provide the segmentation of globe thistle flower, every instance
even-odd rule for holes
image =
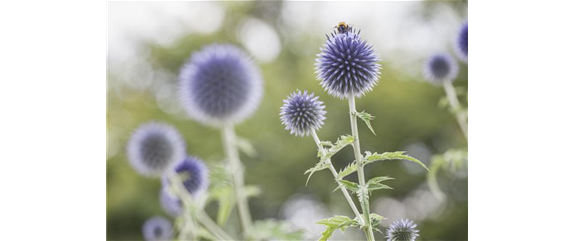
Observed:
[[[183,185],[188,192],[193,196],[197,196],[207,189],[209,182],[208,178],[209,172],[203,161],[195,157],[191,156],[186,158],[175,166],[174,170],[179,176],[183,181]],[[164,179],[164,187],[168,187],[170,183],[168,178],[166,176]]]
[[[176,129],[169,125],[161,123],[152,122],[140,126],[132,135],[128,144],[127,151],[130,163],[134,169],[143,175],[148,176],[159,176],[166,170],[174,165],[178,161],[183,159],[186,154],[184,141]]]
[[[236,47],[229,45],[210,45],[193,54],[180,71],[179,93],[181,101],[189,116],[202,123],[214,126],[220,126],[227,123],[238,123],[251,115],[258,107],[262,94],[262,79],[258,68],[246,53]]]
[[[167,213],[173,217],[176,217],[180,215],[183,211],[183,202],[178,197],[174,195],[169,192],[169,187],[163,187],[160,191],[160,202],[161,206],[164,210]]]
[[[302,93],[300,91],[292,93],[284,102],[284,104],[281,108],[280,117],[282,123],[286,126],[286,130],[290,130],[290,134],[294,134],[297,136],[307,136],[313,131],[320,129],[324,123],[326,111],[322,101],[319,101],[317,96],[312,93],[310,95],[306,90]]]
[[[341,98],[347,98],[352,95],[360,97],[373,88],[378,81],[381,65],[377,63],[380,59],[371,46],[359,36],[360,31],[356,32],[354,28],[347,31],[335,32],[328,36],[326,42],[321,49],[321,53],[317,55],[316,64],[315,62],[317,77],[321,82],[321,84],[330,95]]]
[[[417,225],[413,222],[407,219],[405,220],[397,220],[393,222],[387,230],[386,236],[388,241],[414,241],[419,235],[418,233],[419,231],[415,229]]]
[[[148,241],[171,240],[172,236],[172,225],[170,221],[164,218],[159,216],[154,217],[149,219],[144,223],[143,228],[143,233],[144,239]]]
[[[458,65],[456,61],[449,55],[445,54],[436,54],[428,59],[425,65],[424,70],[424,74],[426,79],[432,83],[439,84],[441,85],[446,82],[450,82],[454,81],[458,74]]]
[[[456,51],[458,55],[463,61],[467,62],[468,60],[468,22],[465,22],[461,27],[457,36],[456,43]]]

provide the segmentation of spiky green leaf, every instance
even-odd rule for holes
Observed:
[[[376,117],[364,111],[361,112],[355,112],[355,115],[365,122],[365,123],[367,126],[376,137],[376,134],[370,123],[370,120],[372,120]]]
[[[357,171],[357,166],[356,162],[353,162],[351,163],[341,171],[340,171],[338,175],[338,179],[342,179],[347,176],[353,173],[353,172]]]
[[[313,173],[322,170],[329,168],[330,164],[330,158],[346,146],[352,143],[354,139],[352,136],[348,135],[344,135],[339,137],[339,138],[334,145],[332,144],[328,144],[332,146],[323,153],[320,149],[319,151],[319,155],[317,155],[321,158],[320,160],[314,167],[307,170],[304,174],[309,174],[306,184],[307,184],[311,177]]]
[[[410,161],[418,164],[424,168],[428,171],[429,170],[424,163],[423,163],[415,158],[408,155],[404,154],[404,151],[399,151],[395,152],[386,152],[381,154],[375,153],[366,152],[364,159],[365,166],[367,164],[368,164],[372,163],[376,161],[381,161],[397,159]]]
[[[351,190],[352,192],[356,192],[358,190],[359,184],[350,181],[344,180],[338,180],[338,181],[340,184],[333,192],[339,189],[340,188],[345,187],[347,189]]]
[[[318,221],[317,224],[325,225],[326,227],[325,231],[322,234],[321,238],[318,240],[323,241],[325,241],[329,239],[332,235],[335,230],[339,229],[342,231],[349,227],[358,227],[359,223],[355,220],[345,216],[340,216],[338,215],[336,216]]]

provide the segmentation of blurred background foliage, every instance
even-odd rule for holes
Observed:
[[[315,57],[333,26],[340,21],[346,21],[361,29],[363,38],[373,45],[383,60],[383,69],[380,81],[373,91],[357,100],[357,111],[365,110],[377,117],[371,124],[378,135],[373,135],[363,123],[359,125],[363,151],[378,152],[404,150],[429,165],[433,156],[454,148],[466,149],[467,143],[451,113],[437,104],[444,95],[443,89],[424,82],[421,71],[424,60],[434,52],[453,52],[453,41],[459,26],[466,18],[467,2],[386,2],[378,3],[356,2],[207,2],[167,3],[109,2],[107,124],[107,236],[111,240],[141,240],[141,224],[152,215],[168,216],[161,210],[158,199],[160,180],[142,177],[132,170],[127,160],[125,146],[131,133],[138,125],[152,120],[166,122],[176,127],[186,139],[188,153],[199,157],[212,164],[224,158],[219,130],[203,126],[187,118],[177,99],[177,77],[180,67],[192,53],[211,43],[232,43],[246,49],[259,64],[265,83],[264,95],[257,113],[236,127],[238,135],[249,140],[257,150],[257,156],[241,155],[246,169],[246,184],[259,186],[264,193],[249,201],[254,219],[285,219],[295,227],[306,228],[308,239],[316,239],[323,228],[314,221],[337,214],[352,216],[344,197],[338,192],[332,193],[336,186],[329,172],[317,172],[306,187],[304,172],[318,161],[316,148],[312,139],[289,135],[279,120],[279,109],[284,98],[297,89],[314,91],[327,106],[327,119],[324,126],[318,133],[321,139],[334,141],[339,135],[350,134],[347,102],[328,95],[320,86],[314,72]],[[395,189],[373,192],[371,210],[388,218],[383,223],[383,228],[398,218],[410,218],[418,224],[421,236],[418,240],[466,240],[468,225],[467,181],[466,166],[454,172],[439,172],[438,181],[448,198],[439,201],[432,195],[426,183],[426,174],[419,167],[398,161],[370,164],[366,170],[366,177],[386,175],[396,178],[389,185]],[[335,167],[341,169],[353,160],[352,148],[346,148],[332,159]],[[454,86],[467,90],[467,64],[460,62],[460,72]],[[334,240],[363,239],[361,232],[349,230],[344,233],[337,231]],[[207,212],[214,215],[218,204],[207,206]],[[232,228],[237,220],[234,213],[228,226]],[[348,178],[356,182],[356,175]],[[461,103],[466,106],[464,95]]]

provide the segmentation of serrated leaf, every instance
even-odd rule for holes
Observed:
[[[325,241],[329,239],[332,235],[335,230],[339,229],[342,231],[349,227],[358,227],[359,223],[355,220],[345,216],[338,216],[340,215],[318,221],[317,224],[319,224],[327,226],[327,228],[323,232],[321,238],[318,240],[322,241],[324,240]]]
[[[405,160],[410,161],[416,163],[420,165],[428,171],[429,170],[426,166],[425,164],[413,157],[404,154],[404,151],[398,151],[396,152],[386,152],[381,154],[375,153],[366,152],[366,154],[364,158],[365,161],[365,165],[368,164],[372,163],[376,161],[381,161],[397,159]]]
[[[351,163],[341,171],[340,171],[338,175],[338,179],[342,179],[347,176],[353,173],[353,172],[357,171],[357,164],[354,162]]]
[[[350,181],[344,180],[339,180],[337,181],[341,184],[332,192],[334,192],[339,189],[339,188],[344,187],[347,189],[351,190],[352,192],[356,192],[359,186],[359,184]]]
[[[376,137],[376,134],[370,123],[370,120],[372,120],[376,117],[364,111],[361,112],[355,112],[356,116],[363,120],[367,126]]]
[[[318,156],[321,158],[319,162],[312,168],[306,170],[304,174],[309,174],[306,182],[306,186],[311,177],[314,172],[326,169],[330,166],[329,161],[331,157],[346,146],[350,144],[354,141],[353,137],[349,135],[344,135],[339,137],[335,144],[330,147],[323,155],[321,151],[320,150]]]
[[[381,221],[385,219],[384,217],[375,213],[371,213],[370,216],[371,220],[371,224],[372,228],[376,229],[381,223]]]
[[[376,190],[385,189],[392,189],[392,188],[386,185],[378,183],[370,183],[372,184],[367,184],[368,190],[372,192],[372,191]]]
[[[377,177],[370,179],[367,183],[367,184],[374,183],[378,183],[388,180],[394,180],[394,178],[386,176],[379,176],[381,177]]]
[[[306,186],[308,183],[308,182],[313,174],[315,172],[326,169],[328,168],[330,164],[325,161],[324,162],[320,162],[315,165],[314,167],[307,170],[306,170],[304,174],[305,174],[309,173],[308,177],[306,181]]]
[[[257,154],[256,150],[250,142],[246,139],[238,137],[236,141],[236,145],[240,151],[244,152],[247,156],[251,157],[255,157]]]

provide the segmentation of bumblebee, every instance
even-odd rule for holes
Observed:
[[[341,34],[344,33],[348,32],[352,30],[352,26],[349,25],[345,22],[339,22],[334,28],[336,29],[337,33]]]

